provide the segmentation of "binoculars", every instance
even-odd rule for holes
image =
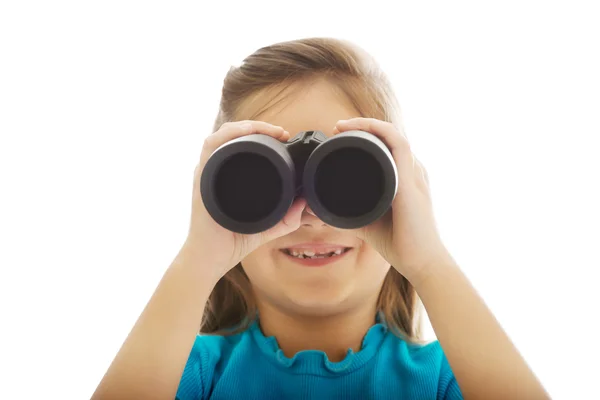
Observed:
[[[276,225],[285,215],[296,197],[303,196],[317,217],[330,226],[345,229],[353,229],[368,225],[384,215],[390,207],[397,190],[397,171],[391,152],[381,140],[371,133],[355,130],[328,137],[321,131],[302,131],[284,143],[266,134],[252,134],[232,140],[222,145],[210,156],[201,175],[200,190],[205,207],[213,219],[223,227],[233,232],[249,234],[262,232]]]

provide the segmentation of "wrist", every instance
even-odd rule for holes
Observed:
[[[226,272],[225,268],[210,256],[210,252],[202,248],[190,246],[187,242],[181,247],[170,268],[187,270],[190,275],[191,279],[197,280],[201,284],[212,290],[217,283]]]
[[[417,291],[426,282],[431,279],[444,274],[444,271],[449,269],[458,268],[458,264],[447,250],[435,252],[436,254],[411,265],[404,268],[402,268],[403,263],[392,263],[392,265],[399,267],[398,270],[411,284]]]
[[[450,274],[460,269],[458,265],[453,259],[449,258],[450,259],[440,259],[439,261],[432,263],[421,269],[419,273],[409,279],[409,281],[418,293],[423,291],[435,281],[440,279],[444,280]]]

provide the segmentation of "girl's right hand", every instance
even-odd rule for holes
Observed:
[[[263,244],[297,230],[300,225],[301,215],[307,202],[301,198],[296,199],[285,216],[278,224],[266,231],[255,234],[243,234],[235,233],[224,228],[215,222],[204,206],[200,190],[200,180],[203,169],[212,153],[223,144],[239,137],[257,133],[269,135],[285,143],[289,138],[289,133],[281,127],[272,125],[265,122],[244,120],[245,121],[230,122],[223,124],[220,129],[205,139],[199,163],[195,169],[193,186],[192,203],[192,212],[189,230],[183,249],[199,258],[198,265],[207,268],[213,268],[215,283],[224,275],[250,253]]]

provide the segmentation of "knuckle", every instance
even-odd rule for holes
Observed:
[[[236,127],[238,127],[246,123],[251,123],[254,121],[244,120],[240,120],[238,121],[228,121],[222,124],[220,129],[230,129]]]
[[[203,146],[205,148],[211,148],[215,143],[215,136],[211,135],[209,135],[204,139]]]
[[[377,126],[381,128],[386,130],[395,131],[396,129],[395,125],[394,125],[390,122],[389,121],[372,118],[371,117],[370,122],[373,126]]]
[[[391,122],[387,121],[380,121],[380,123],[387,128],[396,131],[400,132],[399,131],[395,125]]]
[[[233,123],[231,122],[226,122],[221,125],[219,130],[226,129],[231,127]]]
[[[380,130],[384,129],[386,130],[390,129],[390,126],[386,125],[386,123],[385,122],[375,118],[365,118],[364,117],[363,122],[369,130]]]
[[[264,121],[254,121],[254,123],[262,127],[269,128],[279,128],[281,127]]]
[[[413,153],[409,143],[405,140],[400,139],[398,142],[398,150],[403,154],[408,155],[412,155]]]
[[[405,151],[411,151],[411,147],[410,143],[404,136],[400,136],[399,140],[398,141],[400,148]]]
[[[240,120],[233,123],[237,126],[240,126],[248,124],[254,125],[256,122],[257,121],[247,120]]]

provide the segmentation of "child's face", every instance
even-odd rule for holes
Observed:
[[[385,276],[391,266],[374,249],[347,231],[335,229],[325,224],[308,210],[304,210],[301,226],[297,231],[262,246],[247,256],[241,263],[253,286],[258,303],[268,304],[284,311],[309,315],[326,315],[349,311],[355,308],[366,307],[374,308]],[[320,130],[330,137],[336,121],[360,116],[351,104],[328,83],[320,81],[302,91],[293,93],[289,99],[268,109],[266,113],[254,118],[284,127],[292,136],[303,130]],[[306,242],[324,242],[353,248],[352,250],[327,264],[318,267],[302,265],[281,251]],[[246,106],[243,115],[250,115],[265,104],[265,99],[259,97]]]

